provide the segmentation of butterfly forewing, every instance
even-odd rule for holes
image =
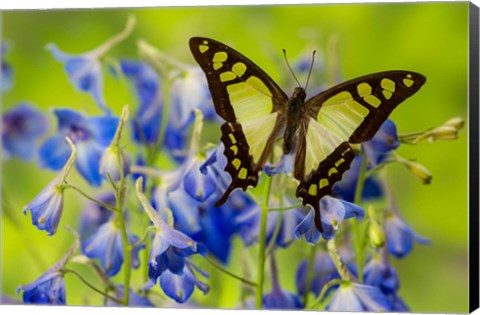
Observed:
[[[205,73],[216,111],[226,122],[222,127],[222,141],[225,146],[225,155],[228,161],[226,169],[232,177],[232,182],[222,197],[216,204],[219,205],[223,204],[232,190],[239,187],[245,190],[248,186],[256,186],[259,172],[270,155],[275,141],[283,125],[283,115],[288,98],[285,94],[267,74],[247,58],[230,47],[211,39],[195,37],[190,40],[190,48],[194,57]]]

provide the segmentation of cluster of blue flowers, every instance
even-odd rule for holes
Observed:
[[[81,92],[90,94],[103,114],[92,116],[67,108],[53,109],[57,130],[50,133],[50,123],[43,112],[24,102],[13,107],[2,114],[2,140],[5,159],[18,158],[27,161],[37,160],[39,167],[53,170],[57,175],[24,209],[25,214],[30,213],[32,224],[54,237],[60,223],[63,210],[64,190],[73,189],[85,197],[85,206],[79,217],[75,243],[60,261],[33,282],[19,287],[25,303],[44,304],[68,304],[64,276],[70,274],[82,277],[79,273],[67,267],[70,260],[82,261],[96,272],[104,287],[95,291],[105,297],[105,305],[159,306],[164,304],[153,301],[151,291],[160,288],[163,295],[179,303],[186,303],[196,289],[205,294],[209,293],[208,273],[198,265],[204,261],[250,286],[245,292],[260,292],[262,298],[254,303],[249,296],[241,307],[281,309],[323,308],[334,311],[405,311],[409,309],[398,294],[399,278],[390,259],[404,259],[412,250],[414,242],[427,243],[402,218],[398,207],[392,202],[384,209],[366,211],[361,206],[373,199],[393,199],[384,178],[375,175],[390,162],[402,163],[426,183],[432,177],[424,167],[395,153],[401,142],[393,121],[387,120],[372,140],[360,146],[350,169],[334,187],[334,195],[320,199],[323,233],[317,230],[313,221],[313,210],[302,206],[294,196],[295,184],[291,179],[292,162],[286,157],[276,165],[266,165],[264,176],[273,178],[276,189],[269,191],[267,225],[261,227],[262,200],[253,192],[234,191],[224,205],[215,208],[215,203],[229,185],[230,177],[224,170],[226,163],[223,144],[209,143],[201,133],[203,124],[217,128],[219,120],[215,113],[204,76],[198,67],[180,62],[143,42],[139,43],[142,59],[121,59],[106,72],[103,58],[111,48],[127,38],[133,27],[134,21],[130,19],[125,29],[95,49],[80,55],[67,55],[52,43],[47,46],[62,65],[73,87]],[[263,294],[263,277],[254,282],[227,270],[234,254],[234,238],[240,238],[246,249],[259,245],[263,227],[266,237],[260,247],[270,262],[271,290]],[[115,116],[104,98],[103,73],[109,73],[128,82],[137,104],[124,108],[121,116]],[[295,290],[282,289],[278,271],[283,266],[275,260],[276,250],[289,248],[294,243],[312,249],[310,256],[290,261],[297,263]],[[12,68],[5,60],[5,48],[2,44],[2,90],[12,88]],[[66,180],[73,168],[93,190],[87,193]],[[144,279],[131,279],[131,268],[141,268]],[[308,71],[303,58],[296,63],[299,71]],[[461,121],[445,123],[459,131]],[[123,270],[123,282],[117,283],[116,276]],[[144,231],[144,236],[134,234],[133,230]],[[142,208],[142,220],[136,213]],[[73,256],[78,249],[83,256]]]

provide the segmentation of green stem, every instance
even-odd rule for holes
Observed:
[[[65,274],[71,273],[69,274],[73,274],[86,285],[91,289],[98,293],[99,294],[119,304],[124,304],[124,301],[120,300],[105,293],[101,290],[97,288],[91,284],[76,271],[74,270],[68,269],[64,269],[62,270],[66,273]]]
[[[203,257],[206,261],[219,270],[224,273],[228,275],[233,278],[238,280],[245,284],[255,287],[257,286],[257,283],[253,282],[235,274],[229,271],[221,266],[211,259],[207,257]]]
[[[268,211],[283,211],[295,209],[303,206],[303,204],[301,203],[297,203],[297,204],[285,207],[269,208]]]
[[[318,297],[308,306],[304,309],[308,310],[312,309],[319,303],[323,300],[329,288],[333,286],[334,285],[338,285],[343,283],[346,281],[339,279],[335,279],[331,281],[324,285]]]
[[[261,208],[260,232],[259,239],[258,269],[257,274],[256,306],[257,309],[262,309],[262,305],[264,277],[265,266],[266,240],[266,228],[267,222],[268,208],[273,177],[268,175],[266,186],[264,199]]]
[[[311,288],[312,283],[314,274],[314,265],[317,246],[315,245],[311,246],[308,259],[306,282],[305,290],[303,298],[304,300],[304,305],[307,305],[308,303],[309,292]]]
[[[101,201],[90,196],[79,188],[69,184],[67,183],[63,185],[62,188],[67,189],[72,189],[78,192],[87,199],[111,211],[116,212],[117,212],[117,208]]]
[[[275,245],[275,242],[279,234],[281,228],[281,224],[283,215],[283,213],[279,213],[276,224],[275,229],[268,245],[266,249],[266,256],[270,255]]]
[[[341,259],[341,258],[336,247],[335,240],[336,239],[331,239],[327,241],[327,246],[328,252],[342,280],[347,281],[351,281],[353,277],[350,273],[345,265]],[[359,274],[361,273],[360,271]]]
[[[163,106],[162,117],[160,124],[160,129],[157,141],[149,155],[147,159],[147,165],[153,165],[161,148],[163,144],[166,132],[166,127],[168,123],[170,108],[171,97],[170,92],[170,80],[164,75],[162,87],[163,102]]]
[[[357,262],[358,278],[360,283],[363,283],[363,246],[362,237],[357,220],[353,219],[351,221],[352,229],[354,237],[354,245],[356,256]],[[354,204],[360,205],[361,201],[361,198],[364,186],[366,175],[367,162],[367,158],[363,149],[362,152],[362,162],[355,192],[354,199]]]

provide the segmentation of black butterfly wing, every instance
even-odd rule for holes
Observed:
[[[334,183],[340,180],[343,174],[349,167],[354,155],[349,143],[360,143],[370,140],[390,114],[400,103],[417,92],[425,82],[427,78],[420,74],[408,71],[387,71],[363,76],[343,83],[325,91],[307,101],[306,105],[306,113],[299,129],[299,141],[297,145],[294,175],[300,182],[296,192],[297,197],[302,199],[304,205],[310,204],[315,209],[315,221],[317,228],[321,229],[320,220],[319,201],[323,196],[331,194]]]
[[[247,58],[232,48],[212,39],[195,37],[190,39],[190,49],[195,59],[206,75],[216,112],[227,121],[221,126],[222,135],[221,140],[225,147],[224,153],[228,161],[225,170],[232,176],[232,182],[223,195],[217,202],[216,206],[223,204],[234,189],[239,187],[246,191],[248,186],[257,186],[259,173],[265,164],[273,149],[275,139],[284,125],[285,109],[288,98],[273,80],[262,70]]]

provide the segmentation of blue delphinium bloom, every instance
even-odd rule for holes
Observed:
[[[387,119],[381,126],[372,139],[362,145],[364,149],[370,164],[373,166],[378,164],[383,161],[386,157],[388,153],[398,148],[400,144],[398,137],[395,123],[391,120]]]
[[[110,220],[113,214],[111,210],[107,209],[92,201],[88,201],[85,206],[80,216],[79,231],[82,242],[86,241],[97,229],[97,228]],[[116,200],[115,196],[113,192],[109,192],[101,195],[96,199],[102,202],[112,206],[116,206]]]
[[[49,236],[55,234],[63,211],[63,200],[64,196],[63,193],[64,189],[62,186],[74,163],[76,158],[76,150],[73,144],[68,140],[68,144],[72,151],[62,170],[38,195],[25,207],[23,212],[26,215],[30,210],[32,218],[32,222],[38,229],[47,231]]]
[[[11,66],[5,62],[5,55],[8,49],[8,47],[5,42],[0,42],[0,66],[1,64],[0,73],[1,90],[6,91],[10,89],[12,85],[13,77],[13,70]]]
[[[200,290],[205,294],[209,291],[209,286],[196,278],[195,274],[193,273],[193,269],[199,272],[204,276],[209,276],[193,264],[189,263],[183,267],[182,273],[174,273],[168,270],[165,271],[160,277],[159,285],[167,296],[173,299],[178,303],[185,303],[190,297],[196,287]]]
[[[416,241],[422,244],[430,244],[430,240],[427,239],[415,233],[415,231],[406,223],[400,217],[398,214],[392,212],[388,212],[386,216],[384,225],[385,227],[387,243],[387,248],[390,253],[397,258],[402,258],[409,254],[413,248],[415,241]]]
[[[68,229],[74,234],[75,240],[73,245],[69,248],[64,256],[46,272],[34,281],[26,285],[17,287],[17,294],[21,291],[23,291],[23,302],[29,304],[41,304],[62,305],[66,305],[66,299],[64,277],[64,272],[62,270],[78,248],[80,243],[79,234],[69,228]]]
[[[28,161],[33,159],[37,152],[37,143],[39,139],[45,135],[49,128],[49,123],[47,117],[28,103],[20,103],[2,114],[2,133],[3,155],[5,158],[16,157]]]
[[[77,148],[78,153],[78,157],[75,164],[80,174],[93,186],[100,186],[102,182],[102,177],[99,171],[101,157],[105,148],[110,145],[116,130],[118,123],[118,118],[111,116],[102,116],[86,117],[76,111],[69,109],[55,109],[54,112],[58,121],[58,133],[46,140],[40,149],[40,166],[54,170],[58,170],[65,162],[70,152],[68,145],[64,138],[66,135],[73,141]]]
[[[183,185],[186,192],[191,198],[199,202],[204,202],[215,192],[217,188],[215,180],[212,173],[205,168],[200,166],[205,162],[195,157],[191,163],[191,167],[187,171],[184,178]]]
[[[55,59],[64,64],[64,69],[66,72],[70,81],[78,91],[86,92],[92,95],[92,96],[102,110],[108,111],[103,94],[103,83],[102,66],[99,58],[99,54],[97,50],[90,51],[84,54],[74,55],[63,53],[55,44],[51,43],[47,45],[47,49],[51,51]]]
[[[354,217],[358,220],[363,219],[365,211],[355,204],[328,196],[324,196],[320,201],[321,221],[324,233],[320,233],[314,225],[314,218],[313,209],[310,209],[302,221],[295,229],[295,236],[300,239],[302,235],[305,235],[305,240],[312,244],[316,244],[321,234],[324,239],[328,240],[333,238],[343,220]]]
[[[88,258],[98,258],[107,276],[111,277],[117,274],[120,270],[124,261],[124,246],[122,238],[122,233],[115,220],[111,220],[98,227],[97,231],[82,244],[82,251]],[[133,268],[138,268],[140,264],[138,255],[140,250],[144,248],[144,244],[139,246],[135,246],[131,252],[131,263]],[[128,232],[128,241],[130,245],[134,244],[139,241],[138,237]]]
[[[377,287],[356,283],[342,283],[334,292],[330,302],[325,309],[331,311],[346,311],[350,312],[361,311],[366,311],[383,312],[391,310],[391,306],[386,296]]]

